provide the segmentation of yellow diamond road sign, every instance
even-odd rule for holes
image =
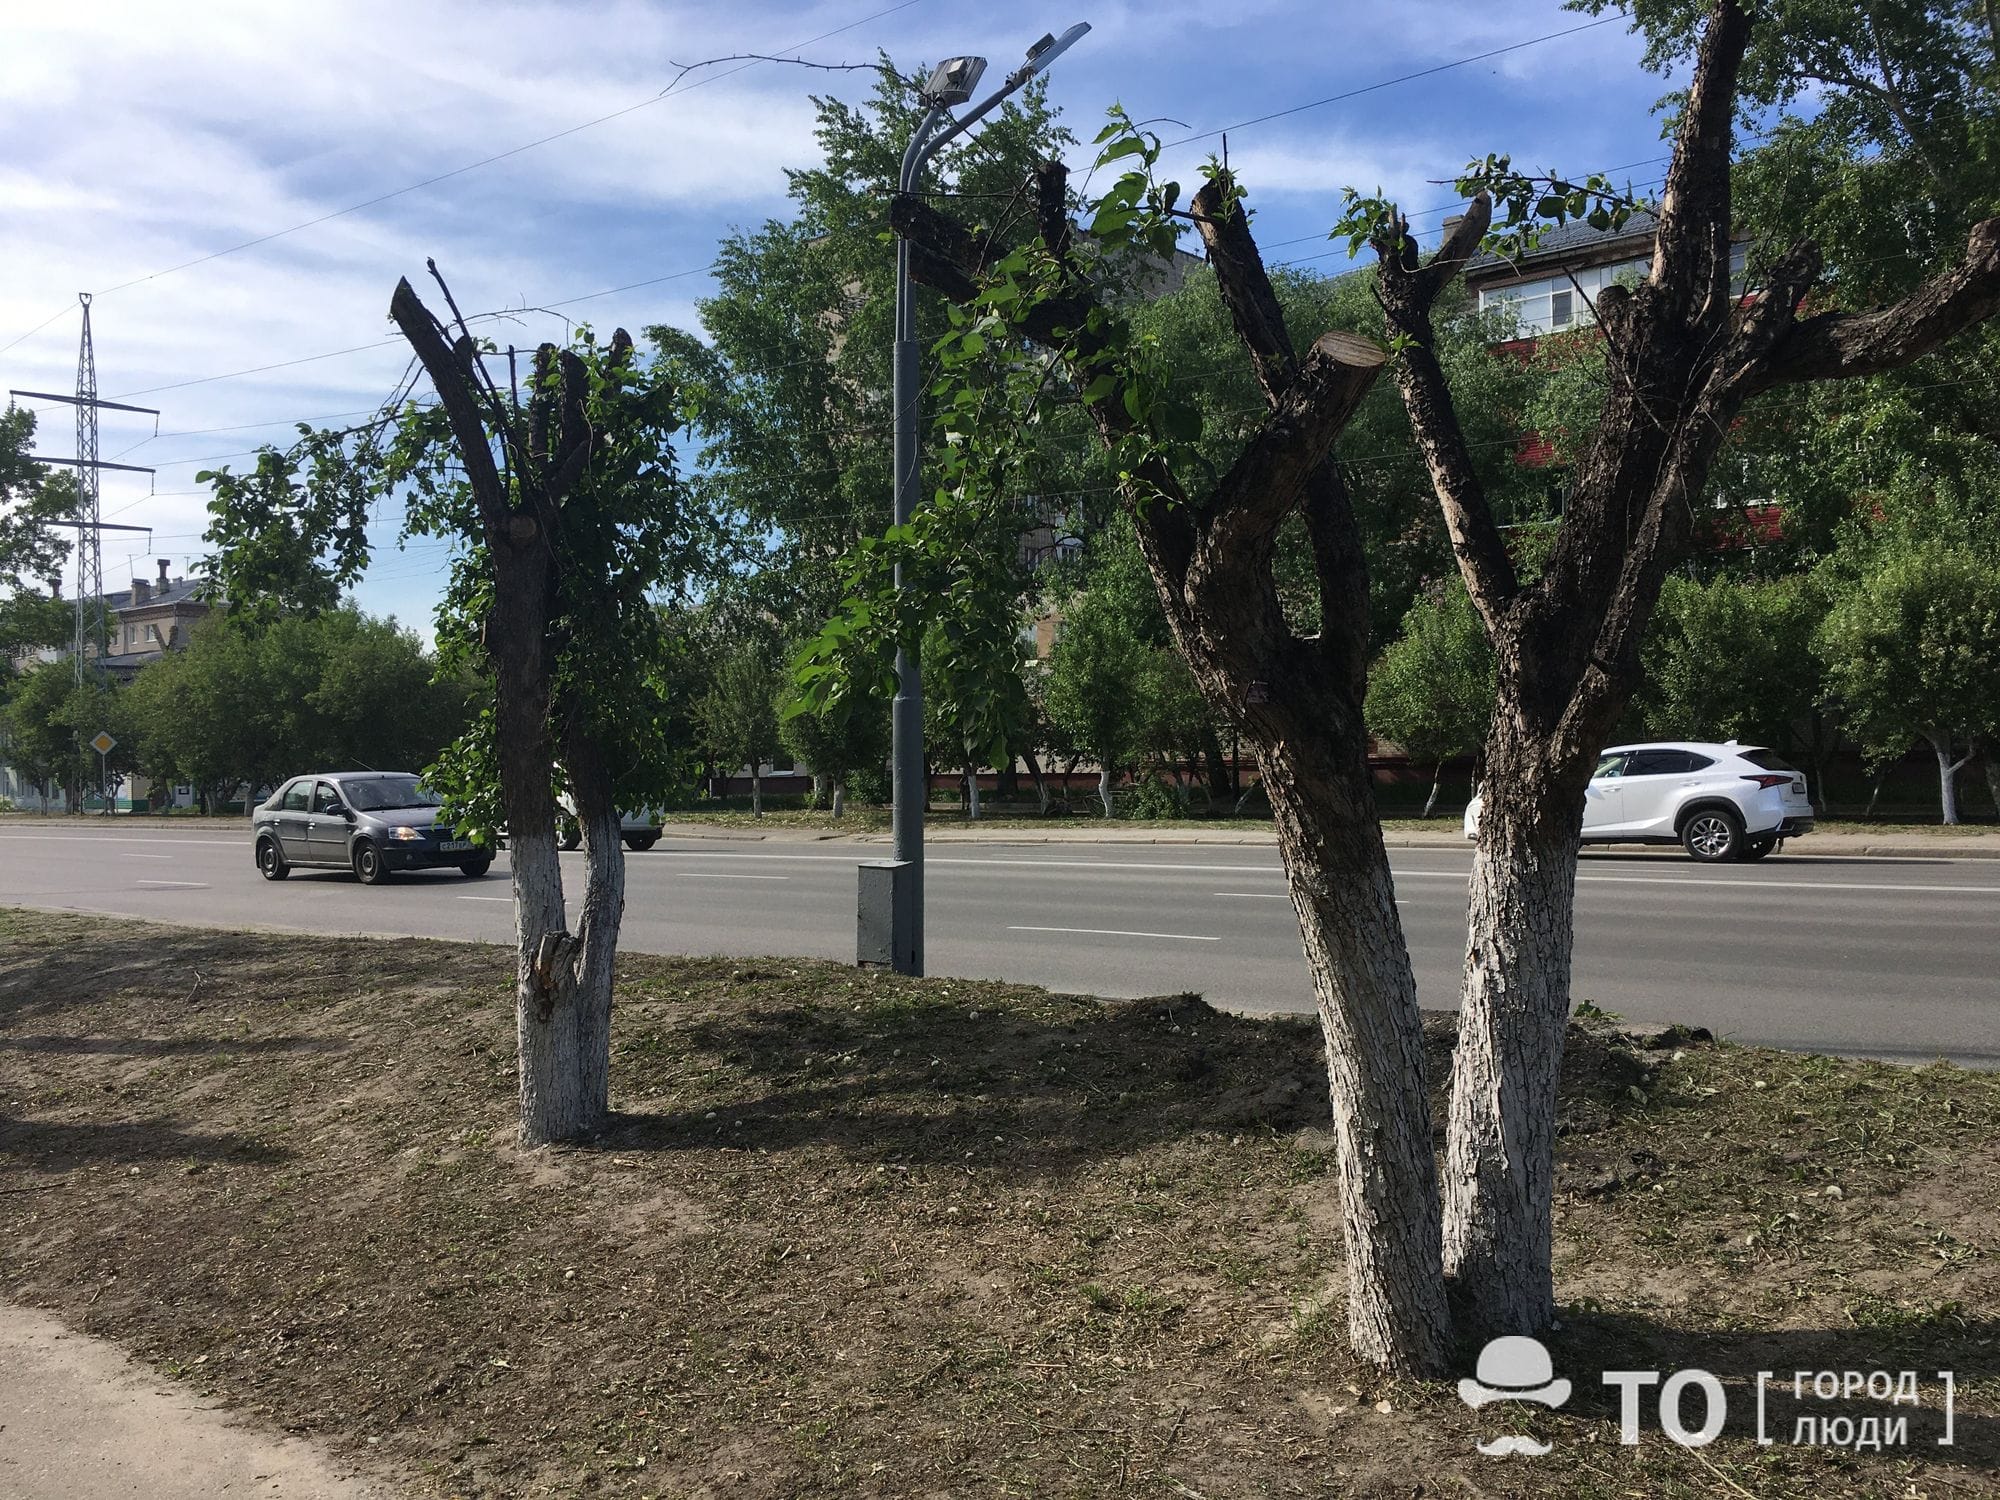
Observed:
[[[89,743],[100,755],[107,755],[114,748],[117,743],[113,737],[106,732],[101,731]]]

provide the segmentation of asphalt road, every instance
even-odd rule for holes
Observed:
[[[2000,861],[1834,858],[1788,853],[1756,865],[1697,867],[1676,854],[1591,852],[1582,857],[1574,993],[1634,1020],[1684,1021],[1745,1042],[1910,1061],[1947,1057],[1970,1066],[2000,1067]],[[929,853],[929,972],[1011,980],[1112,997],[1194,990],[1218,1005],[1248,1011],[1309,1011],[1311,993],[1275,850],[1268,847],[950,844]],[[265,883],[253,869],[248,838],[217,831],[40,832],[0,830],[0,903],[237,926],[511,942],[512,918],[504,856],[483,881],[446,871],[408,875],[370,889],[343,873],[298,871],[284,884]],[[887,857],[887,846],[675,840],[671,835],[655,851],[629,856],[625,943],[642,951],[853,958],[856,862]],[[1455,1005],[1469,851],[1393,850],[1399,903],[1426,1008]],[[567,855],[564,866],[581,885],[580,855]]]

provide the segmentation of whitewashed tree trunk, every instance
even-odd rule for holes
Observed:
[[[753,761],[751,768],[751,777],[753,785],[753,816],[761,818],[762,814],[761,797],[761,771],[759,766]]]
[[[1112,768],[1107,764],[1100,767],[1098,783],[1098,793],[1105,818],[1109,819],[1115,817],[1114,802],[1112,787]]]
[[[1333,1131],[1338,1147],[1338,1190],[1348,1263],[1348,1326],[1353,1347],[1363,1358],[1405,1372],[1434,1373],[1445,1366],[1453,1338],[1442,1278],[1439,1198],[1417,989],[1397,911],[1387,857],[1365,779],[1334,777],[1325,745],[1302,747],[1283,742],[1257,749],[1315,994],[1325,1047]]]
[[[1427,799],[1421,816],[1427,820],[1432,817],[1439,794],[1442,771],[1442,760],[1434,764],[1434,774]]]
[[[815,771],[812,777],[811,801],[814,808],[826,805],[830,797],[831,778],[824,772]]]
[[[1957,825],[1960,821],[1957,800],[1956,776],[1971,758],[1972,751],[1954,761],[1951,756],[1951,738],[1947,736],[1928,736],[1937,760],[1940,782],[1941,820],[1944,825]]]
[[[830,778],[831,791],[830,795],[831,817],[837,821],[844,817],[845,775],[835,775]]]
[[[966,771],[967,801],[969,820],[978,821],[981,815],[981,790],[979,784],[978,771],[976,767],[968,767]]]
[[[1539,1333],[1553,1320],[1552,1203],[1556,1101],[1569,1009],[1577,841],[1575,832],[1515,818],[1505,798],[1484,803],[1468,901],[1468,931],[1458,1039],[1454,1054],[1445,1161],[1443,1262],[1464,1332],[1479,1337]]]

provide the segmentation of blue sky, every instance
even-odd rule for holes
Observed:
[[[166,555],[179,575],[202,550],[198,468],[289,435],[289,422],[365,412],[390,394],[408,362],[385,317],[390,291],[401,274],[428,290],[424,257],[435,256],[466,311],[542,306],[604,328],[666,322],[692,328],[717,240],[785,209],[783,168],[814,161],[809,93],[861,97],[869,76],[737,63],[705,71],[659,99],[684,62],[739,53],[793,53],[818,62],[869,61],[880,48],[905,70],[956,52],[987,55],[996,81],[1035,37],[1086,19],[1094,30],[1053,66],[1051,99],[1086,142],[1114,100],[1173,140],[1229,126],[1229,157],[1249,191],[1268,258],[1343,270],[1347,257],[1324,240],[1344,185],[1387,188],[1433,233],[1452,195],[1435,182],[1491,149],[1575,172],[1617,167],[1643,189],[1663,172],[1655,78],[1623,20],[1256,124],[1247,121],[1587,23],[1552,0],[1410,0],[1404,4],[1062,0],[998,7],[944,0],[686,4],[352,0],[339,5],[94,3],[16,10],[0,66],[0,347],[0,370],[5,386],[64,391],[75,383],[78,290],[91,290],[101,394],[163,409],[155,439],[151,419],[107,414],[101,453],[159,467],[152,495],[144,475],[105,475],[106,519],[153,526],[154,540],[109,533],[104,550],[108,587]],[[428,634],[444,550],[381,551],[360,598]],[[456,174],[251,247],[159,273],[446,173]],[[526,345],[562,332],[549,312],[489,327]],[[73,451],[68,407],[44,412],[43,452]],[[454,170],[630,106],[628,113],[472,170]],[[1187,174],[1219,143],[1208,136],[1170,151],[1166,165]]]

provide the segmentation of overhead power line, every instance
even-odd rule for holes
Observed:
[[[492,165],[660,103],[666,99],[714,83],[773,59],[757,58],[682,86],[686,72],[657,94],[601,116],[301,222],[102,289],[99,296],[120,291],[261,245]],[[795,52],[919,4],[924,0],[906,0],[808,39],[780,48],[785,52]]]
[[[1162,150],[1168,150],[1351,99],[1398,85],[1432,76],[1600,27],[1626,18],[1620,13],[1510,44],[1355,88],[1334,95],[1186,136],[1164,144]]]

